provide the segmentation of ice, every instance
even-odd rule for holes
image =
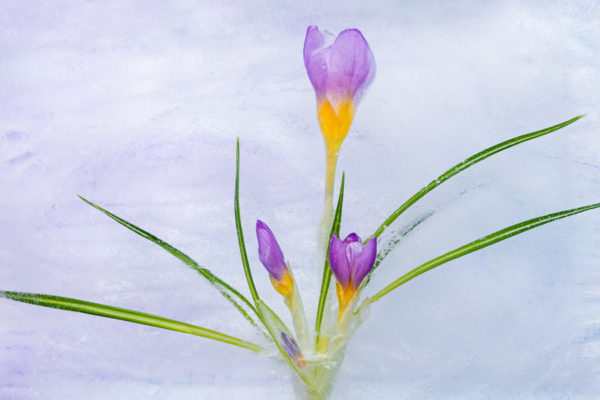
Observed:
[[[347,174],[342,234],[369,235],[403,201],[452,165],[492,144],[587,113],[586,118],[563,130],[496,155],[448,181],[418,203],[389,229],[400,230],[433,211],[384,261],[366,291],[369,295],[422,262],[491,232],[532,217],[600,201],[600,8],[595,1],[421,2],[197,2],[177,1],[34,2],[3,1],[0,17],[0,289],[54,294],[130,308],[205,326],[260,343],[261,339],[229,303],[199,276],[163,250],[123,228],[76,198],[79,193],[173,244],[248,294],[239,257],[233,215],[235,140],[241,141],[241,210],[250,260],[261,297],[278,312],[286,312],[258,261],[254,224],[259,217],[273,229],[297,277],[309,315],[314,315],[322,266],[314,261],[323,187],[324,151],[315,115],[314,94],[304,70],[301,52],[306,27],[311,23],[333,32],[358,27],[370,43],[377,62],[377,77],[362,102],[341,153],[338,170]],[[531,231],[433,270],[371,305],[371,316],[355,334],[331,399],[417,399],[562,398],[595,399],[600,395],[600,211],[593,211]],[[108,319],[0,300],[0,399],[294,399],[293,380],[287,366],[234,347],[183,334]]]

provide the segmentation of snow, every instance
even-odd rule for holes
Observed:
[[[314,258],[323,187],[324,151],[316,120],[314,94],[305,73],[301,53],[306,28],[311,23],[335,33],[350,26],[361,29],[376,56],[377,77],[360,105],[337,166],[347,176],[342,234],[369,235],[404,200],[455,163],[495,143],[587,113],[586,117],[569,127],[497,155],[456,176],[422,199],[393,226],[398,230],[430,211],[435,213],[398,246],[380,267],[366,291],[371,295],[401,274],[436,256],[503,227],[533,217],[600,201],[600,8],[595,1],[417,2],[365,1],[246,2],[128,1],[1,2],[0,28],[0,289],[54,294],[139,310],[204,326],[260,343],[262,338],[203,279],[160,248],[130,232],[76,198],[78,193],[171,243],[247,294],[235,233],[233,214],[235,139],[241,142],[241,209],[248,251],[260,295],[282,315],[285,310],[258,261],[254,224],[259,217],[273,229],[297,277],[309,315],[314,315],[322,267]],[[491,399],[599,398],[600,392],[600,211],[593,211],[541,227],[445,265],[420,277],[373,304],[369,320],[359,330],[349,348],[331,399],[400,398]],[[294,398],[295,388],[287,366],[238,348],[187,335],[139,325],[0,300],[0,399],[233,399]]]

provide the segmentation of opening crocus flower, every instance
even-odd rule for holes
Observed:
[[[333,235],[330,243],[329,256],[330,266],[337,280],[336,289],[339,305],[340,316],[347,306],[354,297],[358,290],[363,280],[373,267],[375,260],[377,251],[376,238],[374,237],[368,240],[364,246],[360,237],[354,233],[350,233],[343,241],[338,238],[336,234]]]
[[[360,31],[356,29],[348,29],[343,31],[336,37],[327,32],[322,33],[316,26],[309,26],[306,35],[303,54],[305,66],[311,83],[315,90],[317,99],[317,111],[320,127],[325,141],[327,157],[326,196],[332,192],[338,151],[348,132],[354,116],[355,109],[362,96],[374,77],[376,68],[374,58],[367,42]],[[332,43],[326,47],[326,41]]]
[[[269,273],[272,284],[275,290],[287,298],[292,298],[294,284],[293,277],[289,268],[284,259],[282,251],[274,235],[268,226],[263,222],[257,219],[256,227],[256,231],[258,242],[258,247],[259,259]]]

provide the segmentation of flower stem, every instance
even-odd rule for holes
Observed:
[[[318,239],[318,245],[317,249],[318,253],[318,260],[320,261],[322,257],[326,256],[326,252],[333,218],[333,188],[335,180],[335,175],[338,155],[338,151],[329,148],[329,146],[326,146],[326,164],[325,187],[325,192],[322,215],[321,218]]]
[[[338,149],[332,149],[327,146],[326,149],[326,166],[325,189],[325,199],[330,201],[331,207],[333,207],[332,198],[333,200],[333,189],[338,156]]]

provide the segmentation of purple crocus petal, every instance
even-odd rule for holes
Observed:
[[[357,241],[353,241],[346,245],[346,255],[351,272],[352,272],[356,265],[358,261],[359,257],[362,252],[363,248],[362,243]],[[352,279],[352,273],[351,276]]]
[[[346,244],[338,238],[334,232],[330,243],[329,254],[330,267],[335,276],[337,281],[341,283],[343,287],[347,287],[350,279],[350,266],[346,254]]]
[[[310,80],[318,97],[322,97],[325,95],[327,88],[327,65],[325,45],[325,40],[323,35],[316,26],[309,26],[307,29],[305,40],[303,53],[305,66]]]
[[[355,264],[352,264],[351,279],[356,289],[360,285],[362,281],[372,268],[374,264],[376,258],[377,250],[377,246],[376,241],[378,240],[374,237],[366,241],[368,242],[361,248],[361,252],[358,257]]]
[[[363,94],[374,78],[376,69],[374,57],[366,40],[360,31],[356,29],[348,29],[341,32],[329,47],[327,45],[328,33],[319,31],[317,26],[308,26],[306,34],[303,53],[305,66],[310,80],[319,99],[328,99],[333,105],[349,98],[353,101],[354,107],[358,104]]]
[[[347,245],[354,242],[362,242],[361,238],[355,233],[351,233],[343,241],[345,245]]]
[[[257,219],[256,230],[259,248],[258,247],[259,258],[261,262],[272,277],[279,281],[287,269],[282,251],[274,235],[268,226],[263,222]]]
[[[354,105],[358,104],[365,90],[374,78],[376,69],[373,55],[366,40],[360,31],[356,29],[348,29],[341,32],[329,49],[327,67],[328,72],[327,87],[327,95],[335,97],[348,95],[353,98]]]
[[[343,242],[346,247],[346,255],[350,271],[350,275],[351,281],[353,281],[352,272],[355,268],[355,266],[361,253],[363,248],[361,238],[355,233],[351,233],[345,238]]]

